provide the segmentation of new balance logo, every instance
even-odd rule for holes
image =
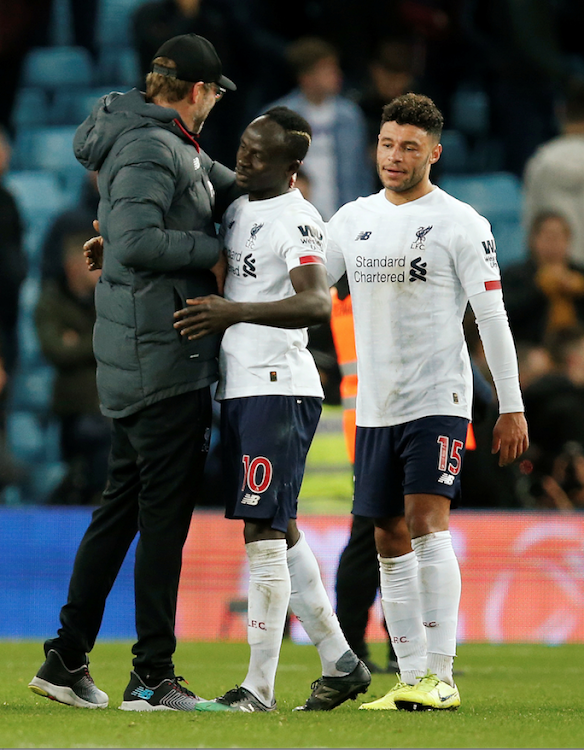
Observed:
[[[252,506],[257,506],[262,496],[255,494],[248,493],[242,498],[241,503],[246,504]]]
[[[421,257],[417,257],[411,261],[410,268],[410,272],[409,281],[411,282],[417,280],[421,281],[426,282],[426,278],[427,272],[426,268],[427,264],[426,262],[421,262]]]
[[[243,276],[257,278],[255,264],[256,262],[251,253],[244,257],[243,270]]]
[[[131,694],[143,699],[146,700],[150,699],[153,696],[154,692],[153,690],[140,686],[138,686],[133,690]]]
[[[452,486],[455,478],[452,474],[446,473],[444,473],[439,477],[438,482],[450,486]]]
[[[372,232],[370,231],[360,231],[356,238],[356,241],[363,240],[363,241],[368,240],[371,236]]]

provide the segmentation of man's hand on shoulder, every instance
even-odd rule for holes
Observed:
[[[529,444],[527,423],[523,412],[514,412],[500,415],[494,427],[493,431],[492,454],[499,452],[499,466],[506,466],[514,461],[527,450]]]
[[[174,313],[174,328],[178,330],[182,336],[187,336],[190,341],[200,339],[207,335],[221,333],[230,326],[240,321],[238,314],[239,305],[216,295],[211,295],[187,300],[187,307]]]

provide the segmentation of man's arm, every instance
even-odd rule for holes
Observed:
[[[217,262],[221,246],[213,231],[213,222],[209,223],[209,232],[193,230],[183,231],[166,228],[165,218],[174,198],[177,180],[176,167],[170,148],[155,138],[148,140],[148,151],[144,139],[128,144],[119,155],[120,167],[113,178],[110,190],[111,209],[106,227],[102,227],[105,243],[113,248],[118,261],[127,267],[163,272],[171,272],[187,268],[198,269],[209,269]]]
[[[499,453],[499,465],[503,466],[511,463],[527,450],[529,444],[527,424],[523,412],[523,404],[519,384],[517,357],[515,348],[500,290],[490,290],[472,296],[469,301],[474,312],[487,362],[492,375],[498,397],[500,414],[493,431],[492,453]]]
[[[290,278],[295,291],[294,295],[282,300],[267,302],[235,302],[213,295],[186,301],[189,306],[175,313],[175,328],[190,339],[199,339],[209,334],[220,333],[232,325],[243,322],[282,328],[297,329],[329,321],[331,309],[331,300],[325,267],[321,264],[309,264],[293,268],[290,272]]]

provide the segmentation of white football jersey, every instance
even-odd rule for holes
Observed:
[[[357,425],[367,427],[389,426],[432,415],[447,415],[471,418],[472,394],[472,373],[462,323],[469,297],[485,290],[501,288],[495,245],[489,222],[468,205],[457,200],[438,188],[416,200],[396,206],[386,199],[384,190],[342,206],[328,224],[327,266],[332,284],[347,270],[355,324],[358,370]]]
[[[221,232],[228,261],[228,270],[224,294],[227,299],[239,302],[264,302],[281,300],[295,295],[289,274],[292,269],[308,263],[325,263],[326,225],[317,211],[297,189],[271,199],[251,201],[245,195],[235,201],[224,214]],[[262,395],[324,396],[318,371],[308,347],[308,329],[287,329],[239,322],[225,330],[220,351],[220,378],[216,394],[217,400]]]

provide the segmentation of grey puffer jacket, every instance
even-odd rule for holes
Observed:
[[[211,336],[190,343],[173,328],[173,312],[185,306],[186,299],[218,292],[214,276],[209,270],[217,261],[220,247],[215,228],[225,207],[239,194],[232,171],[210,159],[203,151],[199,151],[175,110],[146,102],[142,93],[135,89],[125,94],[112,93],[102,98],[76,133],[73,146],[78,159],[87,169],[99,171],[98,182],[100,197],[98,217],[104,242],[103,270],[96,291],[97,316],[93,339],[101,410],[108,417],[121,418],[157,401],[206,386],[217,380],[219,337]]]

